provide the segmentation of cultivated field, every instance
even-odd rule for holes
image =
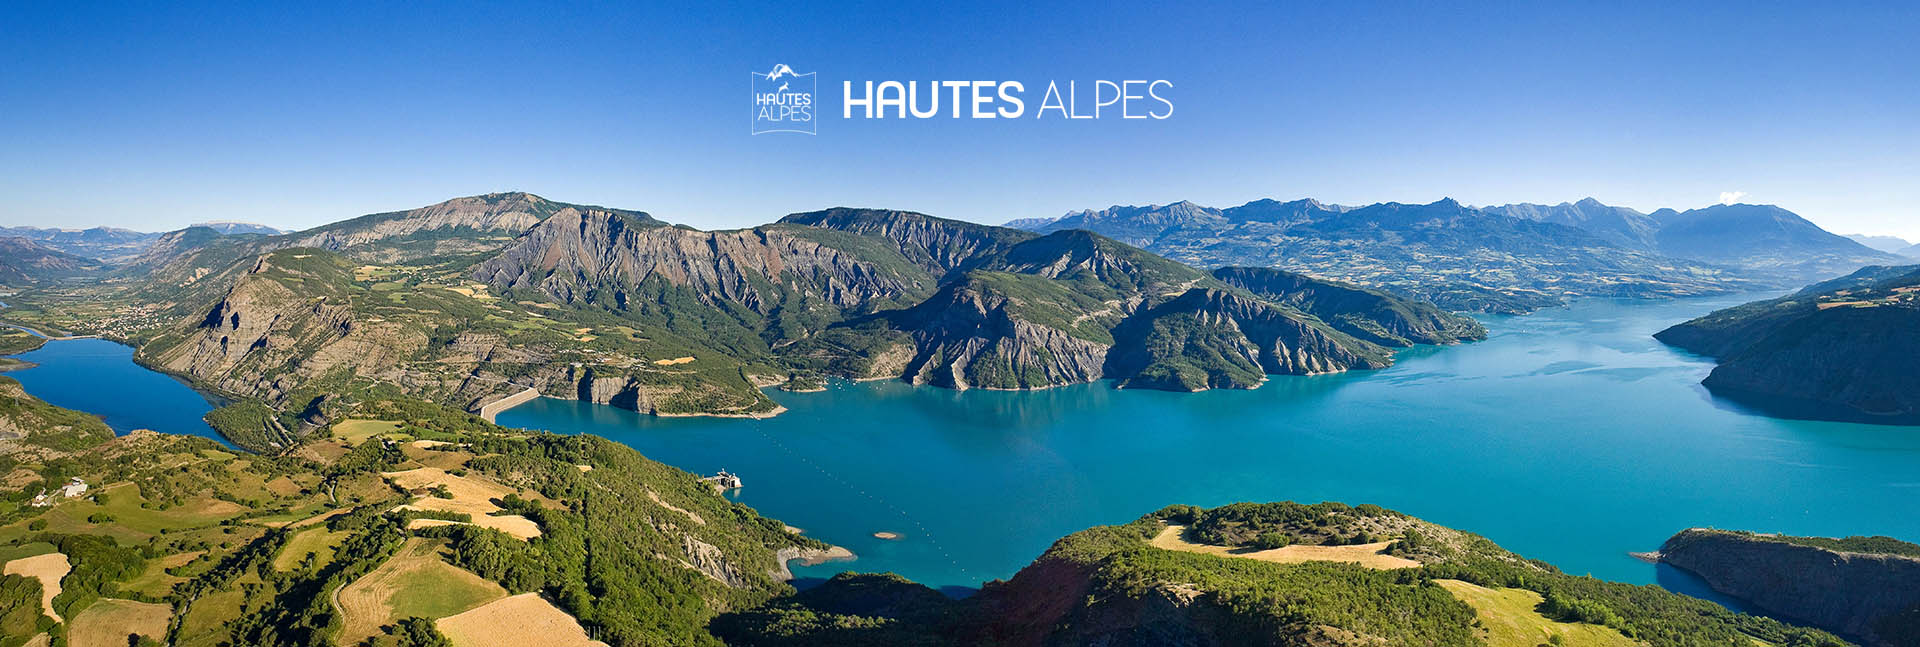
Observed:
[[[453,497],[423,496],[399,508],[470,514],[474,525],[496,529],[522,539],[540,536],[540,531],[536,523],[520,515],[489,516],[503,509],[490,501],[516,492],[515,490],[475,476],[454,476],[439,468],[426,467],[405,471],[382,474],[400,488],[411,490],[431,489],[443,486]],[[423,527],[437,524],[420,524],[414,527]]]
[[[67,556],[61,553],[51,553],[17,559],[6,563],[2,572],[9,575],[17,575],[38,579],[41,584],[43,596],[43,606],[47,615],[59,620],[60,616],[53,611],[53,599],[61,592],[60,581],[71,569]]]
[[[1492,589],[1457,580],[1435,580],[1453,595],[1476,610],[1488,647],[1534,647],[1548,643],[1550,636],[1559,635],[1566,645],[1585,647],[1632,647],[1638,644],[1612,628],[1590,624],[1557,622],[1540,615],[1534,610],[1543,600],[1541,595],[1532,591],[1510,588]]]
[[[392,421],[364,420],[352,419],[333,424],[332,433],[336,437],[356,445],[368,439],[379,435],[398,432],[402,427],[401,423]]]
[[[356,644],[377,634],[381,627],[409,617],[438,618],[456,614],[506,596],[506,591],[497,584],[449,564],[439,556],[439,543],[416,537],[407,540],[394,556],[366,575],[339,590],[333,598],[345,622],[338,644]]]
[[[1384,570],[1418,567],[1420,562],[1382,553],[1392,542],[1383,542],[1341,546],[1292,545],[1277,549],[1259,550],[1209,545],[1191,542],[1184,538],[1185,526],[1169,525],[1151,541],[1153,546],[1163,549],[1249,559],[1279,563],[1297,563],[1318,561],[1355,563],[1368,568]]]
[[[352,533],[343,531],[339,532],[330,531],[323,527],[315,527],[300,531],[288,539],[286,544],[274,558],[272,564],[274,569],[281,572],[291,571],[310,554],[314,555],[316,565],[324,565],[332,560],[335,549]]]
[[[74,647],[126,647],[130,643],[129,636],[135,634],[159,640],[164,639],[171,612],[170,605],[108,598],[102,598],[87,607],[76,616],[68,629],[68,644]]]
[[[526,593],[501,599],[463,613],[438,620],[435,627],[458,647],[604,647],[605,643],[591,640],[576,620],[535,593]]]

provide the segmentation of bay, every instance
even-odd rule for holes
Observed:
[[[594,433],[631,445],[654,459],[705,475],[725,468],[741,475],[747,486],[728,495],[860,556],[856,561],[796,569],[810,579],[846,570],[896,572],[930,585],[961,589],[1013,574],[1061,536],[1093,525],[1122,523],[1166,505],[1278,500],[1372,502],[1480,535],[1571,572],[1712,596],[1695,579],[1630,558],[1685,527],[1702,526],[1829,536],[1875,534],[1920,539],[1920,428],[1767,418],[1714,398],[1698,385],[1713,363],[1664,346],[1649,335],[1669,325],[1752,297],[1658,302],[1595,300],[1520,317],[1485,317],[1492,338],[1482,343],[1408,350],[1386,370],[1305,377],[1275,377],[1259,389],[1190,394],[1112,389],[1107,382],[1029,392],[955,391],[890,382],[835,382],[818,394],[771,393],[790,411],[772,419],[658,418],[603,405],[543,398],[500,414],[501,424],[569,433]],[[42,400],[102,416],[119,433],[138,428],[219,438],[200,418],[215,404],[176,379],[135,365],[130,347],[98,339],[57,340],[19,357],[38,366],[9,373]]]
[[[174,377],[140,366],[133,361],[133,347],[97,338],[53,339],[37,350],[12,356],[35,366],[4,373],[20,382],[28,393],[55,405],[100,416],[116,434],[123,435],[136,429],[207,437],[233,447],[204,421],[203,416],[217,405],[206,397]]]
[[[1628,552],[1654,550],[1672,533],[1694,525],[1825,536],[1877,534],[1920,540],[1920,428],[1773,419],[1715,399],[1699,383],[1713,363],[1654,341],[1652,332],[1754,296],[1660,302],[1592,300],[1520,317],[1487,317],[1491,338],[1476,344],[1409,349],[1388,370],[1305,377],[1275,377],[1259,389],[1191,394],[1113,389],[1107,382],[1028,392],[955,391],[890,382],[832,383],[824,393],[772,393],[790,411],[771,419],[658,418],[603,405],[543,398],[502,413],[502,425],[608,436],[668,464],[707,475],[726,468],[746,481],[732,496],[819,539],[851,548],[859,559],[797,570],[812,578],[846,570],[895,572],[933,586],[968,587],[1013,574],[1059,537],[1093,525],[1125,522],[1166,505],[1288,500],[1374,503],[1484,536],[1571,573],[1705,593],[1681,573],[1637,561]],[[876,532],[900,533],[897,542],[873,537]]]

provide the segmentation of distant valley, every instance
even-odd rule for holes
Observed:
[[[1649,214],[1588,199],[1555,205],[1521,204],[1473,208],[1448,199],[1425,205],[1390,203],[1353,207],[1303,200],[1284,202],[1264,199],[1224,210],[1186,202],[1144,207],[1119,206],[1071,213],[1057,219],[1026,219],[1008,225],[1039,232],[1079,228],[1098,232],[1198,267],[1237,265],[1269,266],[1382,287],[1421,297],[1451,309],[1519,313],[1581,297],[1677,297],[1796,285],[1848,272],[1864,265],[1896,262],[1899,257],[1827,232],[1783,208],[1763,205],[1720,205],[1681,212],[1665,209]]]

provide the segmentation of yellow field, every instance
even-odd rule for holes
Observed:
[[[334,532],[322,527],[315,527],[295,533],[271,562],[275,570],[283,572],[292,570],[310,554],[314,555],[316,564],[323,565],[331,561],[335,550],[351,533],[346,531]]]
[[[519,515],[489,516],[502,509],[490,501],[516,492],[512,489],[472,475],[461,477],[454,476],[439,468],[425,467],[401,472],[382,473],[385,477],[400,487],[408,490],[429,489],[438,486],[445,487],[453,498],[449,499],[435,496],[423,496],[395,509],[416,509],[469,514],[474,525],[496,529],[522,539],[540,536],[538,525],[531,520]]]
[[[74,647],[124,647],[129,644],[129,634],[138,634],[159,640],[164,639],[171,613],[170,605],[108,598],[101,598],[81,611],[68,629],[68,644]]]
[[[134,578],[120,585],[120,590],[135,592],[160,598],[166,597],[171,591],[172,587],[187,578],[167,574],[166,570],[187,564],[202,555],[204,551],[185,552],[148,560],[144,571]]]
[[[1473,608],[1478,615],[1489,647],[1533,647],[1548,643],[1550,636],[1559,635],[1566,645],[1577,647],[1633,647],[1638,644],[1615,630],[1604,626],[1553,621],[1539,614],[1534,609],[1544,600],[1540,594],[1528,590],[1511,588],[1492,589],[1457,580],[1435,580],[1438,584]]]
[[[368,439],[381,434],[398,432],[403,427],[401,423],[393,421],[365,420],[352,419],[342,421],[333,425],[332,434],[336,437],[356,445]]]
[[[439,619],[435,627],[457,647],[604,647],[605,643],[591,640],[576,620],[535,593],[527,593],[501,599],[460,614]]]
[[[1381,553],[1391,542],[1338,546],[1292,545],[1277,549],[1257,550],[1208,545],[1188,541],[1184,537],[1185,526],[1169,525],[1153,538],[1152,545],[1163,549],[1249,559],[1278,563],[1297,563],[1318,561],[1355,563],[1368,568],[1383,570],[1418,567],[1420,562]]]
[[[17,559],[6,563],[0,571],[6,574],[34,578],[40,580],[43,596],[43,607],[47,615],[58,620],[62,619],[53,610],[52,600],[61,592],[60,581],[71,569],[67,556],[61,553],[51,553]]]
[[[454,615],[506,596],[506,591],[498,585],[447,563],[439,557],[439,544],[417,537],[409,539],[395,555],[371,572],[337,591],[334,600],[345,622],[338,644],[355,644],[375,635],[381,627],[409,617],[438,618]]]

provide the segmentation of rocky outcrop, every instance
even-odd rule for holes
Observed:
[[[141,362],[192,379],[224,393],[257,398],[279,405],[302,407],[307,403],[287,403],[284,399],[300,386],[338,372],[367,377],[379,377],[426,346],[428,340],[423,332],[395,323],[358,320],[343,291],[325,289],[345,285],[347,268],[332,255],[301,254],[294,250],[263,256],[192,328],[159,338],[138,351]],[[298,293],[287,286],[292,279],[302,288]]]
[[[1014,245],[1036,237],[1028,232],[945,219],[912,212],[868,209],[837,208],[821,211],[788,215],[782,219],[783,223],[838,230],[891,240],[903,256],[931,272],[943,275],[975,267],[981,260],[1003,253]]]
[[[926,302],[894,317],[895,324],[909,331],[915,343],[914,357],[904,364],[901,376],[911,382],[953,388],[1029,389],[1092,381],[1102,377],[1109,345],[1075,336],[1069,332],[1027,320],[1012,310],[1015,300],[981,281],[954,282]]]
[[[1920,558],[1900,555],[1850,552],[1793,543],[1793,539],[1705,529],[1688,529],[1667,540],[1660,550],[1660,560],[1698,575],[1716,590],[1746,601],[1767,612],[1862,640],[1868,645],[1909,647],[1920,643]]]
[[[1920,423],[1920,373],[1912,369],[1920,359],[1920,339],[1911,333],[1920,327],[1920,266],[1866,268],[1854,274],[1808,288],[1789,296],[1721,310],[1661,331],[1654,337],[1668,344],[1716,358],[1718,365],[1703,382],[1715,393],[1767,413],[1790,417],[1904,424]]]
[[[1377,344],[1403,348],[1416,344],[1445,344],[1486,339],[1487,331],[1479,322],[1470,317],[1449,313],[1430,303],[1398,297],[1385,292],[1271,268],[1228,267],[1216,269],[1211,275],[1225,283],[1247,290],[1264,299],[1292,307],[1319,318],[1340,331]]]
[[[1193,391],[1208,388],[1252,388],[1264,380],[1264,375],[1306,375],[1385,367],[1391,364],[1391,354],[1379,346],[1338,333],[1317,320],[1288,311],[1270,303],[1226,290],[1196,287],[1174,299],[1138,312],[1114,331],[1117,348],[1109,362],[1110,375],[1122,376],[1122,387]]]
[[[659,225],[609,212],[560,212],[517,240],[511,247],[474,269],[473,277],[501,289],[534,290],[566,304],[593,304],[622,312],[636,306],[631,301],[662,287],[682,289],[705,305],[736,304],[762,316],[795,302],[817,303],[841,310],[859,310],[871,302],[927,293],[931,286],[927,276],[902,271],[900,259],[870,259],[808,237],[804,229],[777,227],[718,232],[707,232]]]

